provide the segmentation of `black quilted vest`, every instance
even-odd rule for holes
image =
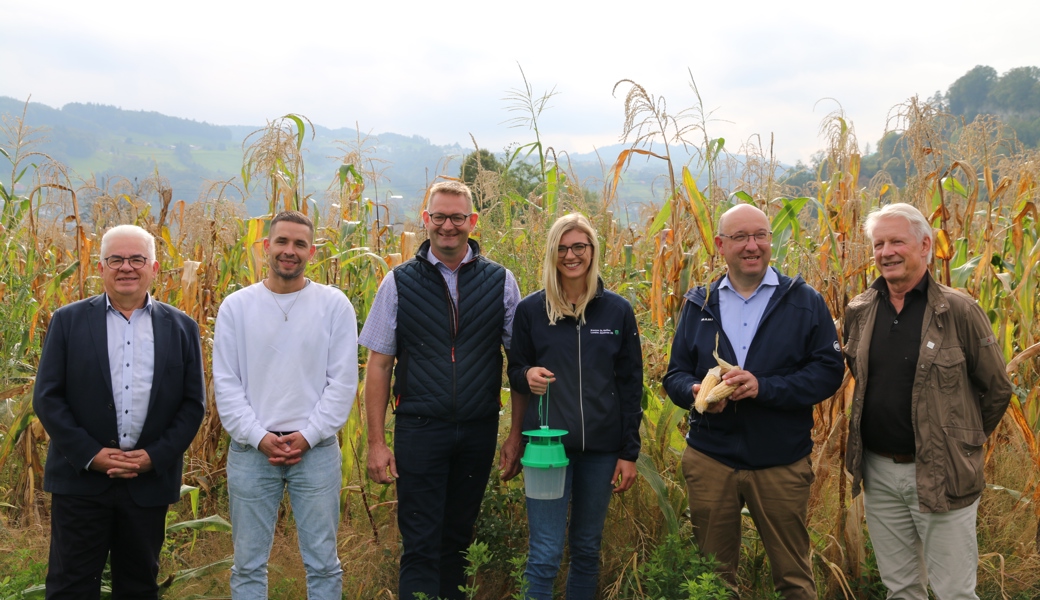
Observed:
[[[452,421],[497,419],[500,408],[503,363],[501,343],[505,313],[504,302],[505,268],[483,257],[476,242],[469,240],[474,257],[460,267],[458,273],[458,306],[456,310],[444,278],[428,258],[429,240],[421,245],[414,258],[393,269],[398,297],[396,336],[397,350],[394,383],[395,413],[431,417]]]

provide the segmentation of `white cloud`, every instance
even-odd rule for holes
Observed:
[[[774,133],[777,153],[786,162],[807,158],[824,143],[817,137],[820,122],[838,100],[855,126],[861,143],[874,143],[884,130],[889,109],[916,93],[927,98],[979,63],[1001,71],[1039,62],[1032,29],[1040,16],[1040,4],[1020,0],[985,6],[961,0],[941,5],[881,0],[868,5],[835,4],[831,1],[703,3],[676,0],[638,5],[617,2],[577,3],[534,1],[510,5],[471,1],[356,3],[185,0],[163,4],[110,0],[99,3],[47,0],[20,3],[5,0],[6,35],[0,93],[56,106],[71,102],[97,102],[221,124],[257,124],[292,111],[326,126],[422,135],[437,143],[470,144],[469,134],[490,150],[532,139],[531,132],[504,126],[507,89],[522,86],[516,63],[521,63],[536,93],[556,87],[559,93],[541,120],[544,142],[578,153],[617,142],[622,132],[624,92],[610,95],[615,82],[628,77],[665,98],[672,113],[694,104],[688,69],[695,77],[707,108],[729,123],[712,123],[709,133],[726,138],[731,151],[756,134],[766,143]]]

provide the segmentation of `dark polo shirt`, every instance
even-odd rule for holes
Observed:
[[[868,379],[861,424],[861,432],[865,448],[880,453],[915,454],[915,438],[912,417],[912,391],[920,347],[924,314],[926,310],[928,277],[923,278],[904,298],[902,310],[897,313],[890,299],[887,284],[883,278],[879,278],[870,286],[878,291],[878,306],[869,350]]]

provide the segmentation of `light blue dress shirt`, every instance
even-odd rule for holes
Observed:
[[[108,351],[114,403],[116,411],[119,447],[124,451],[134,449],[142,430],[148,411],[154,371],[154,334],[151,316],[152,304],[150,296],[146,296],[144,307],[134,310],[129,319],[113,307],[106,294],[106,316]]]
[[[747,298],[740,295],[732,286],[728,275],[724,277],[719,288],[719,307],[722,327],[736,354],[738,367],[744,368],[748,351],[769,301],[779,284],[777,274],[772,268],[768,268],[762,281],[753,293]]]

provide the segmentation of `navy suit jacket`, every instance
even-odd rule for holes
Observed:
[[[33,409],[51,438],[45,469],[44,490],[54,494],[95,495],[104,492],[115,481],[103,473],[86,469],[87,465],[103,447],[118,448],[118,436],[108,351],[105,295],[99,295],[64,306],[53,313],[44,343],[34,388]],[[206,402],[199,332],[196,322],[175,307],[153,300],[151,312],[154,336],[154,372],[148,412],[136,448],[147,450],[154,469],[126,481],[132,498],[139,506],[158,506],[175,502],[179,499],[184,454],[199,429],[204,414]]]

